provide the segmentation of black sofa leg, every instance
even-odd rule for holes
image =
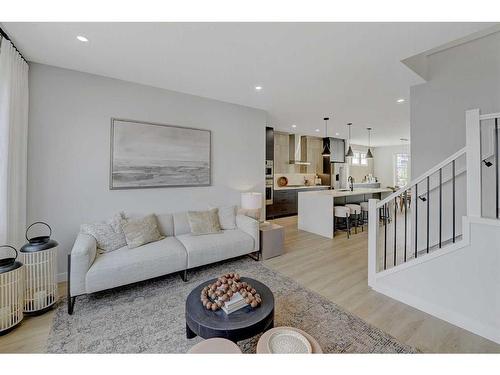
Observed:
[[[181,272],[181,277],[184,282],[187,282],[188,280],[188,273],[187,269]]]
[[[73,314],[75,302],[76,301],[76,297],[72,297],[68,296],[68,314],[71,315]]]
[[[71,284],[70,286],[71,278],[71,254],[68,254],[67,275],[67,293],[68,313],[70,315],[74,314],[73,313],[76,296],[74,297],[71,296]]]

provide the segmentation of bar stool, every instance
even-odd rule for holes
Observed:
[[[362,232],[363,230],[363,224],[361,220],[361,206],[357,204],[346,204],[345,207],[349,208],[351,216],[351,221],[355,222],[354,223],[355,228],[355,232],[357,235],[357,230],[358,224],[361,224]]]
[[[347,232],[347,238],[351,237],[350,236],[350,210],[348,207],[344,206],[334,206],[334,219],[337,223],[339,221],[336,219],[343,219],[345,224],[345,229],[338,229],[339,230],[343,230]],[[337,231],[338,226],[336,225],[335,224],[335,228]],[[335,237],[335,233],[334,231],[334,235]]]
[[[367,224],[368,222],[368,218],[369,206],[368,202],[361,202],[360,205],[362,213],[361,215],[362,217],[363,224]]]

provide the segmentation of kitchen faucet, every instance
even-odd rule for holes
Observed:
[[[351,175],[350,177],[349,175],[348,180],[350,191],[353,191],[353,187],[354,179]]]

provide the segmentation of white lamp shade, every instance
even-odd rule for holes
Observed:
[[[241,207],[244,209],[253,210],[257,209],[261,209],[262,205],[262,193],[254,192],[245,192],[241,194]]]

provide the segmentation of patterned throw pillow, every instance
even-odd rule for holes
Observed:
[[[121,222],[124,217],[124,213],[118,213],[107,221],[80,225],[80,232],[86,234],[93,236],[96,240],[99,253],[104,253],[116,250],[126,245],[126,241],[125,236],[121,227]]]
[[[187,216],[188,220],[191,230],[191,235],[199,235],[219,233],[221,232],[221,228],[219,220],[218,212],[218,208],[214,208],[207,211],[188,211]]]
[[[140,218],[122,220],[122,227],[128,248],[134,248],[153,242],[160,240],[164,238],[159,231],[157,220],[155,215],[151,214]]]

